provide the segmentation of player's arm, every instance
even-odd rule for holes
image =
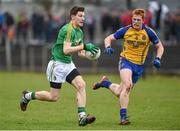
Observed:
[[[104,42],[105,48],[110,47],[111,47],[112,41],[116,40],[114,36],[114,34],[112,34],[108,36],[104,39]]]
[[[109,54],[113,54],[114,53],[114,49],[112,48],[111,47],[112,41],[116,40],[115,39],[114,34],[112,34],[108,36],[104,39],[105,50],[104,48],[104,53]]]
[[[97,47],[93,44],[92,43],[88,43],[86,44],[82,43],[76,46],[71,46],[71,42],[65,41],[64,44],[63,50],[64,54],[72,54],[83,50],[90,51],[92,53],[96,53],[98,49],[98,47]]]
[[[85,54],[85,50],[82,50],[78,52],[78,56],[80,56],[82,58],[87,58]]]
[[[157,69],[161,67],[161,60],[164,50],[164,48],[156,33],[150,28],[147,28],[146,30],[148,34],[150,40],[155,46],[157,50],[156,53],[156,57],[154,59],[152,63],[153,63],[153,64]]]
[[[160,40],[157,35],[153,30],[149,28],[147,31],[148,34],[151,42],[154,44],[157,50],[156,53],[156,58],[162,59],[160,58],[162,57],[164,50],[164,48]]]
[[[115,33],[108,36],[104,39],[105,48],[110,47],[112,43],[112,41],[123,38],[124,36],[124,35],[129,28],[131,26],[126,26],[128,27],[123,27],[116,31]]]
[[[124,36],[124,35],[128,29],[130,27],[124,27],[122,28],[121,28],[113,34],[110,35],[105,38],[104,41],[105,48],[104,53],[109,54],[113,54],[114,50],[115,49],[111,48],[112,41],[123,38]]]
[[[164,52],[164,48],[160,40],[155,46],[157,50],[156,53],[156,57],[160,59],[161,59],[162,56]]]
[[[161,42],[157,36],[157,35],[152,29],[148,29],[147,31],[151,42],[154,44],[157,50],[156,52],[156,56],[153,61],[153,65],[157,68],[160,68],[161,66],[161,60],[164,50],[164,48]]]
[[[164,48],[160,40],[156,45],[155,43],[155,46],[157,50],[156,52],[156,56],[153,61],[153,64],[158,70],[161,66],[161,60],[164,50]]]
[[[67,41],[64,42],[63,50],[64,54],[71,54],[75,53],[84,49],[84,44],[82,44],[75,46],[72,47],[71,44],[71,42]]]

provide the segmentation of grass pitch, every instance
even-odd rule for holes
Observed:
[[[85,80],[87,83],[87,112],[96,116],[97,120],[93,124],[83,127],[78,127],[78,120],[76,102],[76,91],[72,86],[68,84],[64,84],[60,92],[60,98],[58,102],[52,103],[48,102],[32,101],[29,106],[27,111],[25,112],[20,111],[19,106],[19,101],[21,97],[21,93],[23,89],[28,89],[32,91],[43,90],[49,90],[49,83],[47,82],[45,74],[25,73],[20,73],[0,72],[0,130],[61,130],[134,130],[142,129],[145,130],[180,130],[180,82],[178,77],[149,76],[144,80],[141,79],[134,88],[131,93],[130,102],[128,111],[132,124],[127,126],[122,126],[118,125],[119,119],[119,108],[118,99],[114,96],[106,89],[100,89],[94,92],[91,88],[92,83],[96,82],[103,75],[83,75]],[[109,75],[109,78],[114,82],[119,83],[119,75]]]

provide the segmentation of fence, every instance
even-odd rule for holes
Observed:
[[[15,45],[13,46],[7,43],[5,47],[0,47],[0,70],[17,71],[33,71],[44,72],[46,69],[47,64],[51,57],[50,50],[52,45],[31,45],[33,44],[23,46],[21,45]],[[75,64],[79,69],[81,72],[92,73],[97,73],[104,72],[113,73],[118,71],[118,63],[120,50],[121,46],[118,46],[118,44],[112,44],[115,49],[115,53],[112,55],[107,55],[102,53],[100,58],[96,61],[91,61],[86,59],[80,58],[76,55],[73,58]],[[165,74],[180,74],[180,45],[175,45],[177,46],[164,46],[165,50],[162,61],[162,67],[158,72]],[[149,73],[155,73],[156,71],[153,67],[151,62],[154,58],[155,50],[153,46],[151,46],[148,55],[146,63],[146,72]],[[101,45],[101,49],[103,49],[103,45]]]

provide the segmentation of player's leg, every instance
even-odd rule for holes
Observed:
[[[59,97],[59,89],[60,89],[62,84],[60,83],[63,83],[65,81],[65,77],[61,76],[63,75],[60,75],[64,73],[60,64],[54,61],[50,61],[47,68],[47,75],[48,79],[50,82],[50,87],[51,87],[50,91],[42,91],[32,92],[25,90],[22,92],[22,97],[20,103],[20,107],[22,111],[26,111],[28,103],[32,100],[37,100],[53,102],[57,101]]]
[[[120,117],[121,121],[120,124],[125,125],[130,124],[129,120],[127,118],[127,110],[129,102],[129,97],[132,86],[133,88],[132,77],[132,71],[130,69],[126,68],[120,70],[121,84],[120,83],[121,87],[121,90],[122,88],[121,93],[119,98],[120,108],[121,106],[120,111]]]
[[[47,91],[42,91],[32,92],[25,90],[22,92],[22,98],[20,104],[21,109],[22,111],[26,111],[28,103],[32,100],[38,100],[42,101],[55,102],[58,100],[59,96],[59,89],[51,88],[49,92]]]
[[[137,65],[130,62],[126,60],[122,60],[120,64],[119,71],[120,69],[121,85],[122,90],[119,98],[120,105],[121,107],[120,112],[120,116],[121,120],[120,124],[125,125],[130,124],[129,120],[127,118],[127,110],[129,102],[129,98],[130,92],[131,90],[142,74],[144,70],[144,65]]]
[[[88,115],[86,113],[86,108],[85,110],[86,102],[86,92],[85,88],[86,86],[85,82],[82,77],[77,70],[78,69],[73,69],[75,70],[72,70],[69,74],[66,79],[66,81],[74,86],[77,90],[77,103],[78,109],[79,121],[79,125],[82,126],[86,126],[84,125],[89,124],[95,121],[96,118],[94,116]]]
[[[104,88],[109,89],[112,93],[118,97],[119,97],[120,94],[122,89],[120,85],[115,83],[113,83],[105,76],[103,76],[99,82],[95,83],[94,82],[93,89],[96,90],[100,88]]]
[[[85,82],[81,76],[80,75],[76,77],[75,77],[73,81],[72,80],[72,85],[74,85],[76,87],[77,91],[77,101],[78,109],[79,121],[79,125],[81,126],[85,126],[86,124],[90,124],[95,121],[96,118],[94,116],[88,115],[86,113],[86,108],[85,110],[86,102],[86,92],[85,88],[86,86]]]
[[[51,91],[39,91],[35,92],[35,96],[34,99],[40,100],[41,101],[56,102],[59,98],[59,89],[56,89],[52,87],[50,90]]]
[[[121,108],[120,111],[121,124],[126,125],[124,124],[128,124],[130,123],[128,119],[127,118],[127,109],[129,101],[129,98],[130,90],[133,84],[132,83],[131,76],[132,78],[132,71],[129,69],[123,69],[121,72],[121,77],[122,75],[121,79],[122,81],[120,85],[119,84],[111,83],[111,82],[107,77],[103,76],[100,82],[94,84],[93,89],[106,88],[108,89],[119,98]]]

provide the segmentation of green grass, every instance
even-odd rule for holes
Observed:
[[[58,102],[52,103],[36,101],[32,101],[29,106],[28,110],[25,112],[21,112],[19,108],[19,102],[21,95],[22,89],[28,89],[33,91],[42,90],[49,90],[49,83],[47,82],[45,74],[25,73],[13,72],[15,73],[7,72],[0,72],[0,130],[24,130],[28,129],[45,130],[43,129],[50,130],[54,129],[59,130],[109,130],[136,130],[140,129],[147,130],[180,130],[180,83],[178,77],[152,76],[148,76],[147,79],[139,81],[132,91],[130,99],[129,110],[128,110],[130,118],[132,124],[128,126],[122,126],[118,125],[119,119],[119,108],[118,99],[114,96],[106,89],[101,89],[94,92],[91,88],[92,83],[96,81],[102,76],[100,75],[83,75],[85,80],[87,81],[87,112],[96,116],[97,120],[93,124],[83,127],[79,127],[77,123],[77,119],[76,96],[76,91],[72,86],[68,84],[64,84],[60,92],[60,98]],[[119,83],[119,75],[109,75],[109,78],[114,82]]]

